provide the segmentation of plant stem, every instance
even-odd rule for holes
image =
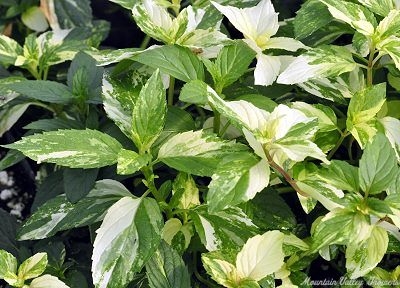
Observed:
[[[274,161],[267,151],[265,151],[269,165],[273,168],[280,174],[284,177],[287,182],[291,185],[296,192],[305,197],[308,197],[308,195],[300,189],[297,184],[295,179],[294,179],[281,167],[275,162]]]
[[[375,63],[374,62],[375,51],[375,47],[371,47],[368,61],[367,74],[367,86],[372,86],[373,82],[373,67]]]
[[[174,102],[175,79],[174,77],[170,76],[170,79],[168,93],[168,102],[167,102],[169,106],[173,106]]]
[[[151,39],[151,37],[147,35],[146,35],[142,42],[140,46],[141,49],[146,49]]]
[[[220,287],[209,281],[203,277],[202,277],[198,271],[197,266],[197,252],[194,252],[193,255],[193,267],[194,273],[196,277],[202,284],[206,285],[206,287]]]
[[[163,201],[162,197],[155,185],[154,180],[154,174],[152,168],[153,167],[146,166],[141,169],[141,170],[144,176],[145,176],[146,184],[150,191],[157,201],[158,202],[159,202]]]
[[[341,132],[341,135],[339,139],[334,147],[329,153],[327,156],[327,159],[330,160],[341,145],[343,141],[350,133],[347,131],[343,132]]]

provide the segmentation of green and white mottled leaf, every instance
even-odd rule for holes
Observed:
[[[312,238],[311,251],[317,251],[328,245],[337,244],[344,245],[349,243],[349,241],[362,241],[370,236],[371,226],[365,215],[358,212],[354,212],[348,209],[336,208],[328,213],[321,219],[313,224],[312,233]],[[357,235],[357,240],[353,237]]]
[[[95,187],[90,191],[86,197],[74,204],[68,201],[65,195],[60,195],[50,200],[40,207],[23,225],[19,231],[18,236],[18,240],[39,239],[43,239],[51,236],[60,231],[92,224],[101,221],[104,217],[105,213],[109,207],[123,197],[132,195],[122,184],[114,180],[106,179],[97,181]]]
[[[324,45],[317,48],[312,48],[308,50],[300,56],[297,57],[278,77],[277,82],[283,84],[293,84],[302,83],[315,78],[328,77],[335,77],[343,73],[353,71],[357,66],[356,62],[353,59],[350,51],[346,47],[330,45]]]
[[[54,16],[62,29],[68,29],[78,27],[89,26],[94,26],[91,6],[90,0],[59,0],[54,2],[53,1],[55,15]]]
[[[373,138],[377,131],[375,127],[376,115],[381,109],[385,102],[386,92],[386,83],[382,83],[364,89],[356,93],[351,99],[348,108],[346,123],[347,130],[352,133],[352,134],[362,148]]]
[[[377,49],[389,55],[393,60],[395,64],[397,69],[400,70],[400,44],[399,46],[400,41],[400,37],[394,36],[390,36],[390,37],[381,42],[377,44]]]
[[[174,245],[176,242],[176,236],[178,237],[183,234],[183,247],[179,247],[179,248],[183,248],[183,251],[187,249],[190,243],[191,239],[193,235],[193,229],[192,224],[188,223],[182,225],[182,222],[177,218],[172,218],[166,221],[162,231],[162,239],[170,245],[175,249],[176,245]]]
[[[4,64],[5,65],[14,65],[15,62],[18,56],[23,54],[23,49],[16,41],[11,38],[4,35],[0,35],[0,63]]]
[[[318,117],[318,127],[319,132],[325,132],[335,130],[337,129],[337,119],[335,114],[332,109],[326,106],[319,104],[313,105],[303,102],[293,102],[291,107],[300,111],[304,113],[307,117],[311,118]]]
[[[202,262],[207,272],[212,278],[216,282],[225,287],[235,287],[237,283],[234,283],[241,277],[238,274],[236,267],[232,264],[224,260],[214,257],[213,253],[203,253],[202,256]]]
[[[154,199],[148,198],[140,198],[124,197],[110,207],[100,227],[97,231],[97,235],[93,245],[94,246],[92,260],[92,274],[95,287],[103,287],[116,288],[125,287],[133,278],[135,274],[139,272],[154,253],[160,244],[163,219],[157,203]]]
[[[333,17],[348,24],[363,35],[371,36],[374,32],[374,28],[377,26],[376,20],[372,12],[360,5],[353,3],[345,1],[325,0],[319,0],[327,6],[329,11]]]
[[[324,99],[327,99],[334,102],[342,104],[347,104],[345,98],[349,98],[353,95],[345,83],[341,83],[341,78],[337,77],[338,81],[333,79],[323,78],[315,78],[302,83],[298,83],[297,85],[309,93]]]
[[[28,9],[22,13],[21,18],[21,20],[28,28],[37,32],[42,32],[48,29],[49,26],[45,16],[42,10],[37,6],[33,6]]]
[[[372,230],[369,238],[364,240],[360,243],[351,243],[347,246],[346,253],[346,268],[350,279],[355,279],[363,276],[375,268],[382,259],[386,252],[388,245],[389,239],[386,230],[378,226],[374,226]]]
[[[361,189],[368,194],[377,194],[387,189],[396,178],[398,173],[398,170],[396,154],[387,137],[382,134],[378,133],[374,138],[372,142],[367,144],[359,163],[359,180]]]
[[[134,60],[156,69],[160,69],[160,71],[185,82],[189,82],[192,80],[204,80],[204,68],[202,63],[199,59],[189,48],[173,45],[164,45],[166,46],[156,47],[152,49],[147,49],[135,57]]]
[[[386,39],[392,36],[399,36],[400,22],[400,10],[394,10],[396,9],[392,10],[388,13],[383,16],[386,16],[379,24],[376,30],[376,35],[373,35],[378,39],[374,41],[378,42]],[[389,1],[391,0],[387,0],[385,1]]]
[[[388,15],[390,11],[391,10],[396,9],[395,4],[393,0],[358,0],[358,2],[366,7],[373,12],[379,15],[384,17]]]
[[[117,4],[118,4],[127,9],[131,10],[135,4],[136,0],[111,0],[109,1]]]
[[[191,210],[190,214],[194,221],[195,227],[201,241],[208,251],[213,251],[220,250],[227,255],[236,255],[240,247],[244,245],[247,239],[257,234],[258,229],[241,209],[237,207],[232,207],[222,211],[211,214],[208,211],[207,207],[203,206]]]
[[[386,136],[395,150],[398,161],[400,161],[400,120],[397,119],[392,117],[387,116],[378,120],[380,124],[384,127],[384,132]]]
[[[257,235],[247,240],[247,241],[237,256],[236,261],[236,267],[239,274],[250,279],[258,281],[270,274],[277,272],[281,268],[284,263],[283,242],[284,238],[284,234],[277,230],[269,231],[261,235]]]
[[[118,156],[117,165],[117,173],[121,175],[127,175],[132,174],[138,171],[143,167],[148,164],[151,160],[151,155],[147,154],[145,154],[141,155],[133,151],[124,149],[120,149]]]
[[[30,283],[29,288],[49,288],[47,287],[56,288],[70,288],[67,285],[56,277],[48,274],[46,274],[36,278]]]
[[[332,17],[324,4],[318,1],[306,1],[296,13],[296,16],[293,23],[294,25],[294,32],[297,39],[303,39],[309,36],[326,25],[327,25],[332,21]]]
[[[8,84],[25,80],[25,78],[12,76],[8,76],[8,77],[0,79],[0,107],[4,106],[4,105],[21,95],[17,93],[8,88],[7,85]]]
[[[17,259],[11,254],[4,250],[0,250],[0,279],[4,279],[4,277],[7,273],[7,272],[15,274],[17,273],[17,264],[18,266]]]
[[[236,143],[233,141],[226,141],[219,138],[212,134],[207,134],[200,130],[198,131],[190,131],[177,134],[171,138],[161,146],[158,155],[158,159],[162,161],[169,166],[178,170],[191,174],[205,176],[211,176],[222,158],[230,154],[247,150],[246,146]]]
[[[48,162],[73,168],[95,168],[112,165],[117,162],[118,154],[122,146],[117,140],[106,134],[96,130],[85,129],[87,130],[62,130],[46,132],[25,137],[14,143],[3,146],[5,147],[18,150],[38,162]]]
[[[139,151],[148,151],[162,131],[165,123],[167,105],[165,97],[165,92],[159,71],[156,70],[142,89],[136,102],[132,114],[132,137],[135,144],[139,149]]]
[[[170,246],[162,241],[158,249],[146,264],[146,272],[150,287],[153,288],[191,288],[189,275],[188,270],[179,254]]]
[[[338,189],[345,190],[352,192],[359,192],[359,173],[358,168],[351,165],[344,161],[336,160],[331,160],[329,165],[323,164],[323,168],[317,172],[317,178],[321,179],[325,183],[332,185]]]
[[[253,155],[248,153],[243,153],[230,157],[225,158],[217,168],[208,187],[207,201],[210,213],[222,210],[230,206],[235,206],[240,203],[245,202],[253,198],[259,192],[263,189],[268,186],[269,182],[270,170],[268,162],[263,159],[261,160]]]
[[[9,107],[5,107],[0,110],[0,137],[6,132],[11,129],[13,125],[17,122],[27,109],[32,103],[28,102],[29,103],[25,103],[14,105]]]
[[[23,81],[12,83],[8,85],[8,88],[18,93],[26,96],[30,98],[46,102],[55,103],[66,104],[71,103],[74,97],[69,88],[65,85],[61,83],[53,81],[37,80],[26,80]]]
[[[90,51],[90,55],[96,60],[98,66],[106,66],[112,64],[121,62],[122,60],[134,58],[134,56],[142,52],[143,50],[139,48],[125,48],[121,49],[114,49],[116,50],[107,49],[95,51]]]
[[[48,260],[47,253],[37,253],[24,261],[20,266],[18,269],[18,277],[25,280],[35,278],[41,275],[45,270],[47,266],[48,262]]]
[[[170,207],[176,207],[182,209],[189,209],[194,207],[200,205],[199,194],[199,190],[192,176],[186,173],[180,172],[176,177],[172,189],[172,194],[173,194],[169,203]]]

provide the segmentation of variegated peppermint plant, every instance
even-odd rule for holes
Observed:
[[[321,276],[323,264],[334,275],[372,286],[399,285],[400,221],[400,101],[400,3],[394,0],[306,0],[293,19],[282,19],[272,0],[249,1],[111,0],[127,10],[144,35],[141,47],[101,51],[91,48],[75,56],[68,73],[67,85],[54,81],[45,81],[47,68],[73,55],[54,54],[50,61],[40,49],[35,63],[28,52],[45,40],[51,43],[55,32],[28,37],[24,49],[13,40],[3,37],[7,53],[0,54],[1,63],[25,68],[40,80],[4,80],[4,89],[17,98],[22,94],[37,100],[42,105],[47,101],[55,115],[54,119],[41,119],[27,126],[33,133],[3,147],[19,151],[36,162],[55,179],[60,179],[65,193],[38,194],[34,212],[18,230],[18,240],[58,239],[74,228],[89,227],[93,247],[90,269],[94,287],[220,287],[312,287],[309,281]],[[95,96],[101,89],[101,100]],[[28,92],[30,83],[36,88]]]

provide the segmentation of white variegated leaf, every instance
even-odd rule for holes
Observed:
[[[359,3],[365,6],[369,9],[375,13],[380,15],[384,17],[389,14],[390,10],[392,10],[396,9],[395,5],[395,1],[391,0],[358,0]]]
[[[392,117],[387,116],[378,120],[383,126],[385,130],[385,134],[394,149],[395,150],[398,161],[400,161],[400,120],[397,119]]]
[[[116,288],[125,287],[133,278],[135,274],[139,272],[159,246],[161,238],[161,232],[163,223],[162,216],[157,203],[153,199],[147,198],[140,198],[124,197],[110,207],[100,227],[97,231],[97,235],[94,244],[92,259],[92,274],[95,287],[101,287]]]
[[[21,265],[18,270],[18,277],[25,280],[35,278],[41,275],[45,270],[47,266],[48,262],[47,253],[38,253],[34,255],[25,260]]]
[[[269,231],[261,235],[257,235],[249,239],[238,254],[236,260],[236,266],[238,273],[253,280],[259,281],[268,275],[278,271],[284,263],[283,242],[284,238],[284,234],[279,231],[275,230],[273,231]]]
[[[20,140],[12,144],[6,145],[5,147],[19,150],[27,156],[38,162],[48,162],[70,167],[75,168],[93,168],[111,165],[117,162],[117,157],[122,145],[112,137],[99,131],[87,129],[85,130],[62,130],[46,132],[42,134],[35,134],[31,136],[24,137]]]
[[[213,280],[225,287],[234,287],[231,285],[239,280],[241,275],[238,274],[236,267],[232,264],[224,260],[217,259],[208,254],[202,254],[202,261],[206,270],[208,274],[210,274]]]
[[[15,62],[18,56],[23,54],[23,49],[16,41],[11,38],[1,34],[0,37],[0,63],[2,63],[5,65],[13,65]]]
[[[257,56],[257,61],[256,66],[254,71],[255,85],[260,85],[267,86],[272,84],[277,78],[279,74],[281,67],[280,57],[278,56],[264,55],[266,54],[259,53]]]
[[[386,252],[388,245],[389,239],[386,231],[382,228],[376,225],[372,230],[370,237],[366,239],[360,243],[351,243],[347,246],[346,253],[346,267],[349,274],[350,279],[355,279],[363,276],[375,268],[382,259]]]
[[[36,278],[30,283],[29,288],[50,288],[48,287],[55,288],[70,288],[67,285],[56,277],[48,274],[46,274]]]

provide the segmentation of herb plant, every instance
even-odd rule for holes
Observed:
[[[17,240],[64,239],[77,227],[89,231],[92,246],[91,279],[80,282],[97,287],[248,287],[310,287],[311,267],[317,261],[331,262],[341,277],[374,287],[399,286],[400,218],[400,129],[398,93],[400,86],[400,4],[394,0],[307,0],[292,19],[280,19],[271,0],[251,1],[110,0],[128,11],[143,34],[142,47],[108,50],[99,48],[102,33],[84,42],[74,36],[68,41],[71,30],[58,30],[53,22],[51,31],[28,35],[23,46],[8,36],[1,36],[0,62],[12,72],[17,69],[24,75],[0,78],[0,88],[5,96],[1,107],[0,132],[8,131],[30,104],[43,107],[53,114],[28,124],[29,134],[5,147],[13,150],[0,163],[5,168],[27,156],[37,162],[50,178],[61,179],[64,193],[38,193],[34,212],[18,229]],[[64,81],[49,79],[53,66],[72,59]],[[63,259],[58,270],[62,280],[70,277]],[[0,266],[13,256],[5,252],[0,257]],[[96,28],[93,20],[80,26]]]

